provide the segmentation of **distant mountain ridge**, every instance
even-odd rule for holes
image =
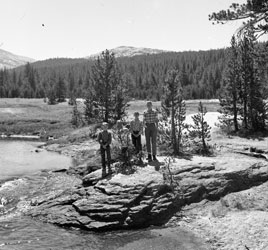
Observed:
[[[31,63],[35,61],[34,59],[23,56],[16,55],[10,52],[0,49],[0,69],[2,68],[6,68],[10,69],[11,68],[15,68],[22,65],[27,64],[25,63],[29,62]]]
[[[167,51],[158,49],[147,48],[141,47],[124,46],[121,46],[108,50],[113,53],[114,53],[115,57],[131,57],[141,55],[147,55],[158,54],[166,52],[170,52],[171,51]],[[87,57],[89,59],[96,59],[101,53],[102,52],[95,54],[94,54]]]
[[[94,60],[98,58],[97,57],[101,55],[101,51],[100,53],[93,54],[89,56],[80,58],[51,58],[34,62],[32,65],[36,68],[49,68],[69,66],[88,62],[89,64],[94,63]],[[128,46],[119,46],[121,47],[114,48],[109,50],[109,51],[114,53],[116,58],[125,58],[137,56],[155,55],[163,53],[172,52],[158,49],[144,48],[139,48]]]

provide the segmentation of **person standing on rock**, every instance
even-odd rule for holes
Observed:
[[[147,103],[147,109],[144,113],[143,123],[144,123],[145,130],[145,134],[146,144],[148,156],[148,162],[151,162],[152,160],[157,161],[156,154],[156,144],[158,125],[158,116],[157,111],[153,110],[152,103],[153,102],[149,101]],[[153,158],[152,156],[153,154]]]
[[[137,154],[140,154],[142,149],[141,139],[141,135],[143,132],[143,125],[142,121],[139,120],[139,112],[135,112],[134,115],[135,119],[130,122],[130,130],[132,142],[135,148]]]
[[[112,141],[112,136],[110,132],[108,130],[108,123],[104,122],[103,124],[102,122],[102,130],[98,135],[98,141],[100,144],[100,148],[102,163],[102,177],[104,177],[107,175],[106,170],[106,160],[105,153],[107,157],[108,174],[112,174],[111,165],[110,167],[111,159],[110,145]]]

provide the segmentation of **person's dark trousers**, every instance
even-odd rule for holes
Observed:
[[[153,123],[146,123],[145,133],[146,143],[147,151],[149,160],[150,158],[151,160],[151,155],[155,156],[156,154],[156,146],[157,132],[157,128],[155,124]]]
[[[132,139],[132,142],[135,148],[137,154],[138,153],[140,152],[142,148],[141,141],[141,135],[137,136],[133,135],[136,134],[137,134],[140,132],[138,131],[133,131],[133,134],[131,135]]]
[[[100,147],[102,162],[102,175],[106,175],[106,155],[107,157],[107,162],[108,170],[109,174],[111,172],[111,168],[110,165],[111,159],[110,146],[108,146],[105,148],[102,147],[102,146]]]

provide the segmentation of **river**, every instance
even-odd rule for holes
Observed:
[[[68,157],[52,152],[48,152],[37,147],[43,144],[39,142],[27,141],[1,140],[0,141],[0,182],[3,180],[10,179],[24,175],[30,174],[45,169],[56,169],[67,168],[71,165],[71,161]]]
[[[11,250],[26,250],[49,249],[54,250],[67,249],[80,250],[84,249],[91,250],[146,250],[144,249],[161,250],[175,249],[182,250],[197,250],[206,249],[201,240],[197,238],[191,233],[178,228],[174,229],[170,228],[152,228],[140,230],[108,232],[99,234],[85,231],[61,228],[51,224],[45,223],[39,221],[23,215],[23,209],[27,207],[27,201],[32,196],[46,191],[42,188],[43,182],[52,176],[49,170],[68,168],[72,162],[70,158],[38,148],[41,144],[39,142],[9,141],[0,140],[0,199],[5,204],[0,206],[0,249]],[[64,174],[58,173],[59,179]]]

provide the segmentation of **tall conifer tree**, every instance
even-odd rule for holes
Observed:
[[[234,35],[232,36],[231,43],[231,47],[229,51],[229,60],[224,81],[224,85],[223,94],[220,95],[220,105],[221,107],[219,111],[222,115],[220,120],[224,123],[228,123],[231,118],[235,131],[238,131],[239,127],[238,126],[239,102],[239,89],[241,85],[241,78],[239,58],[239,54],[237,42]]]
[[[264,129],[265,124],[262,118],[265,112],[265,106],[263,88],[263,83],[261,82],[260,69],[259,71],[258,58],[259,58],[258,51],[256,44],[256,39],[253,30],[249,29],[245,34],[243,38],[240,43],[241,55],[241,67],[242,79],[241,92],[243,103],[243,111],[242,115],[245,129],[249,129],[255,131]]]
[[[94,94],[94,99],[98,104],[101,109],[100,114],[103,120],[107,122],[114,122],[115,119],[120,119],[125,115],[123,111],[127,104],[125,101],[126,97],[123,90],[124,86],[120,70],[115,58],[114,54],[107,50],[102,52],[100,56],[97,59],[92,69],[92,75]]]
[[[169,118],[170,116],[171,130],[171,139],[173,150],[173,152],[176,156],[179,152],[179,146],[182,133],[182,124],[185,119],[185,105],[183,105],[182,91],[180,75],[177,70],[172,69],[167,72],[167,74],[164,85],[164,94],[161,103],[162,108],[165,114]]]

